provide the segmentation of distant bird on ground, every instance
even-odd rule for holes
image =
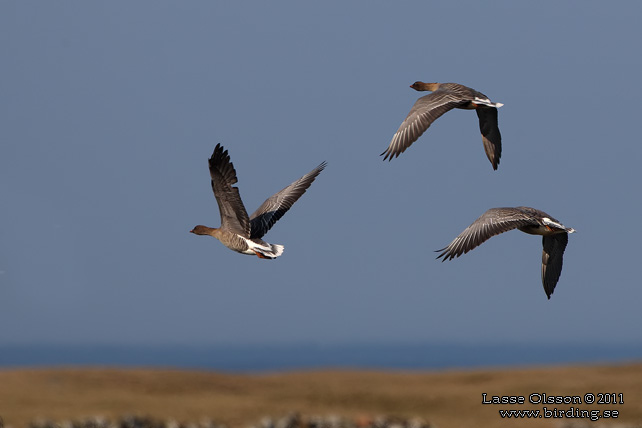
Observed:
[[[575,229],[566,227],[545,212],[529,207],[507,207],[503,208],[491,208],[469,226],[446,247],[436,251],[441,253],[436,259],[443,257],[442,261],[449,260],[466,253],[475,248],[493,236],[514,229],[530,234],[543,236],[542,242],[543,246],[541,276],[544,289],[549,300],[561,275],[564,251],[568,242],[568,233],[574,233]]]
[[[389,147],[380,155],[385,155],[384,160],[399,156],[426,131],[435,120],[448,111],[454,108],[465,109],[475,109],[477,113],[485,152],[495,171],[499,165],[501,154],[501,136],[498,126],[498,117],[497,108],[501,107],[503,103],[494,103],[485,95],[471,88],[455,83],[426,83],[418,81],[409,86],[418,91],[433,91],[432,93],[422,97],[417,100],[393,137]]]
[[[322,163],[316,168],[269,198],[249,217],[241,199],[238,188],[231,186],[238,181],[234,167],[227,151],[218,143],[209,161],[209,167],[213,192],[218,204],[221,218],[221,228],[212,228],[201,225],[195,226],[190,232],[199,235],[211,235],[230,249],[243,254],[256,255],[260,258],[272,259],[281,255],[284,249],[283,245],[269,244],[261,239],[269,230],[291,207],[306,191],[315,179],[326,166],[326,162]]]

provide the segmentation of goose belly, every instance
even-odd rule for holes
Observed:
[[[542,236],[555,234],[556,233],[560,233],[560,231],[553,230],[550,228],[546,226],[542,225],[537,225],[539,226],[532,226],[520,227],[519,230],[525,233],[533,235],[542,235]]]

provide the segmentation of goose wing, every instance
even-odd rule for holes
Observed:
[[[221,228],[245,237],[249,237],[250,233],[250,220],[240,196],[238,188],[233,186],[238,181],[235,170],[228,152],[218,143],[209,161],[209,167],[213,192],[218,204],[221,218]]]
[[[385,155],[383,160],[390,160],[394,157],[398,157],[402,153],[424,133],[435,120],[448,111],[464,103],[470,101],[470,97],[465,97],[458,93],[442,89],[439,89],[429,94],[418,99],[411,109],[408,115],[394,135],[388,147],[381,155]]]
[[[531,225],[536,223],[531,216],[520,209],[516,208],[491,208],[476,220],[455,238],[448,246],[436,251],[440,253],[438,259],[443,257],[443,261],[452,259],[466,253],[480,245],[487,240],[494,236],[510,230],[525,226]]]
[[[326,166],[327,162],[323,162],[313,170],[270,197],[250,216],[251,228],[250,238],[262,238],[270,229],[292,206],[306,191],[315,179]]]
[[[568,233],[559,233],[557,234],[543,236],[542,271],[542,280],[543,286],[549,300],[561,275],[563,260],[563,255],[568,242]]]
[[[496,107],[478,106],[476,110],[479,119],[479,123],[484,149],[488,158],[492,165],[494,170],[497,170],[500,160],[502,148],[501,143],[501,136],[498,125],[498,112]]]

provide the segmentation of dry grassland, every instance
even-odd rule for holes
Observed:
[[[642,425],[642,363],[612,366],[581,366],[521,369],[418,372],[348,371],[321,371],[244,375],[191,371],[148,369],[102,369],[92,368],[0,370],[0,415],[6,424],[18,428],[37,418],[57,420],[74,419],[97,415],[114,418],[127,414],[133,414],[195,422],[204,417],[235,427],[246,427],[267,415],[277,418],[295,410],[304,416],[332,414],[349,417],[388,415],[403,417],[420,417],[438,427],[559,427],[563,419],[507,420],[499,418],[499,409],[542,409],[544,405],[528,405],[528,396],[533,393],[564,396],[605,393],[623,393],[624,404],[573,406],[585,409],[619,410],[619,418],[612,423],[619,425]],[[498,405],[482,404],[482,392],[491,395],[520,395],[526,397],[526,405]],[[547,408],[570,409],[568,404],[548,404]],[[607,421],[603,419],[590,425],[600,427]]]

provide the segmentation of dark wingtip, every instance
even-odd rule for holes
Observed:
[[[441,253],[436,257],[436,261],[437,260],[441,259],[441,262],[443,262],[449,258],[446,255],[446,248],[441,248],[443,249],[435,250],[434,251],[434,252]],[[445,256],[447,257],[444,257]]]
[[[492,160],[491,157],[487,155],[493,169],[494,170],[496,171],[500,162],[500,159],[497,157],[493,156]]]
[[[210,161],[216,156],[214,155],[220,154],[221,159],[222,158],[229,157],[228,152],[221,144],[222,143],[217,143],[211,157],[210,156]]]
[[[398,154],[395,156],[395,155],[387,149],[387,150],[380,154],[379,156],[384,156],[383,161],[387,161],[386,160],[390,161],[395,157],[397,157],[400,155]]]

